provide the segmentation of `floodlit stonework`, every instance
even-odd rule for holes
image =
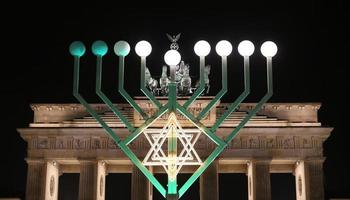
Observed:
[[[270,173],[293,173],[295,177],[296,196],[298,200],[317,200],[324,199],[323,182],[323,163],[324,159],[322,144],[330,135],[332,128],[322,126],[318,119],[317,113],[321,106],[319,103],[266,103],[263,108],[240,132],[230,145],[204,173],[200,178],[200,200],[215,200],[219,199],[218,173],[247,173],[248,193],[249,200],[271,200]],[[30,106],[34,112],[34,119],[28,128],[18,128],[22,138],[28,142],[28,155],[27,160],[28,166],[26,199],[48,199],[53,200],[58,198],[58,189],[59,176],[63,173],[80,173],[79,199],[92,199],[103,200],[105,195],[105,176],[109,173],[132,173],[132,200],[148,200],[152,198],[151,186],[143,175],[118,148],[96,121],[78,104],[34,104]],[[243,103],[220,127],[216,133],[221,139],[229,134],[238,123],[255,104],[251,103]],[[107,123],[121,138],[125,138],[129,133],[122,123],[108,110],[107,106],[100,104],[92,104],[93,108],[98,111]],[[215,146],[213,142],[202,134],[195,146],[200,157],[206,158]],[[151,147],[144,137],[140,137],[131,143],[131,148],[139,158],[143,158]],[[215,106],[201,122],[210,127],[229,105],[222,103]],[[140,116],[128,104],[117,104],[122,112],[136,127],[142,123]],[[198,114],[211,97],[202,97],[188,109],[194,114]],[[154,106],[141,98],[136,98],[137,103],[144,109],[147,114],[151,114],[155,111]],[[195,128],[184,119],[179,118],[181,125],[185,128]],[[181,172],[193,172],[196,166],[184,166]],[[152,173],[165,173],[161,167],[151,167]],[[166,116],[150,128],[161,128],[162,122],[166,120]]]

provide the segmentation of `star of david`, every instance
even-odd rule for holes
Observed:
[[[198,139],[201,133],[201,131],[197,129],[183,129],[180,124],[177,120],[175,114],[171,113],[167,122],[162,129],[148,129],[143,132],[147,140],[151,146],[142,163],[146,166],[162,166],[168,174],[171,169],[175,169],[175,174],[178,174],[181,169],[183,165],[201,165],[202,161],[198,154],[194,148],[194,146]],[[175,135],[180,145],[177,146],[177,149],[182,146],[182,148],[179,153],[175,156],[176,161],[175,162],[175,166],[171,166],[171,162],[168,161],[174,158],[165,152],[163,145],[167,142],[173,131],[175,131]]]

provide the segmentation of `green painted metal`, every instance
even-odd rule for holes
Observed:
[[[272,63],[272,59],[271,57],[267,57],[267,92],[264,96],[257,104],[254,109],[251,110],[248,114],[240,123],[228,136],[225,140],[225,142],[229,144],[237,134],[240,130],[240,129],[244,127],[244,126],[257,112],[261,110],[262,106],[270,99],[273,94],[273,82]]]
[[[176,110],[177,101],[175,100],[177,100],[176,89],[176,83],[172,82],[168,84],[169,90],[168,97],[169,111],[171,112],[175,112]]]
[[[183,107],[186,109],[201,95],[205,88],[204,75],[205,58],[204,56],[200,56],[200,84],[199,88],[197,88],[194,94],[184,103]]]
[[[172,161],[175,163],[171,163],[168,169],[169,170],[176,170],[176,166],[177,146],[177,138],[176,134],[175,136],[173,135],[174,131],[176,133],[176,131],[172,125],[171,129],[172,133],[170,137],[168,139],[168,157],[175,159]],[[176,98],[177,100],[176,91],[176,84],[173,79],[168,85],[169,89],[168,97],[169,111],[170,113],[174,113],[175,115],[176,109]],[[168,175],[168,186],[167,184],[168,190],[168,195],[171,194],[177,194],[177,180],[176,178],[172,180]]]
[[[102,100],[112,111],[125,125],[128,129],[131,132],[135,130],[135,126],[134,128],[133,126],[120,111],[109,99],[102,91],[101,88],[102,70],[102,56],[97,56],[96,78],[96,89],[95,87],[96,93]]]
[[[177,104],[177,110],[189,120],[198,128],[205,134],[217,145],[223,145],[224,143],[218,136],[199,121],[198,121],[196,117],[194,116],[182,106],[179,104]]]
[[[115,133],[91,107],[79,93],[79,62],[81,54],[81,44],[77,44],[79,48],[76,52],[75,49],[71,50],[74,57],[74,71],[73,94],[86,109],[101,125],[113,139],[121,149],[130,159],[144,174],[147,178],[167,200],[181,198],[189,188],[215,159],[231,142],[238,133],[248,122],[262,107],[273,94],[272,77],[272,57],[267,57],[267,93],[239,124],[224,140],[218,137],[215,132],[220,125],[238,106],[246,97],[250,91],[249,57],[244,57],[244,68],[245,90],[229,107],[223,115],[214,125],[211,129],[208,128],[199,121],[202,119],[225,93],[227,90],[227,77],[226,79],[227,66],[226,59],[222,60],[223,76],[222,89],[217,95],[199,115],[196,119],[187,109],[204,90],[204,82],[203,78],[204,66],[204,57],[200,57],[201,75],[201,85],[203,85],[203,91],[200,87],[190,99],[182,106],[176,102],[176,84],[172,82],[169,85],[169,90],[168,103],[163,107],[145,87],[145,57],[141,59],[141,85],[141,89],[145,94],[159,109],[154,115],[146,119],[144,123],[138,128],[133,130],[128,127],[126,118],[120,120],[127,126],[131,133],[123,142]],[[176,179],[168,179],[167,191],[153,175],[142,163],[130,149],[127,145],[131,143],[136,138],[156,120],[167,112],[174,113],[177,111],[183,115],[208,136],[217,146],[214,150],[196,171],[185,183],[178,191],[177,189],[178,185]],[[121,113],[118,110],[101,91],[102,65],[102,54],[97,53],[97,64],[96,87],[96,92],[118,117]],[[172,137],[168,143],[168,154],[175,154],[177,150],[177,137]],[[121,66],[119,74],[123,74],[124,68],[124,59],[120,65]],[[103,53],[103,44],[97,46],[102,50],[97,52]],[[134,102],[128,94],[126,99],[130,99]],[[123,83],[124,78],[122,75],[121,79]],[[124,85],[119,82],[119,85]]]
[[[184,184],[179,190],[178,194],[180,199],[183,195],[193,184],[199,177],[210,165],[225,148],[227,146],[226,142],[225,144],[218,146],[215,149],[208,157],[203,163],[194,173]]]
[[[183,197],[182,196],[189,188],[198,178],[205,170],[215,159],[231,142],[238,133],[246,124],[262,107],[272,95],[273,93],[273,87],[272,58],[268,56],[267,61],[267,92],[264,96],[257,104],[254,109],[249,112],[249,113],[240,123],[227,137],[224,141],[224,144],[219,144],[216,148],[208,157],[203,163],[203,165],[199,167],[196,171],[185,183],[179,190],[179,198]]]
[[[244,82],[245,88],[243,92],[241,94],[228,108],[224,113],[215,123],[211,128],[212,133],[213,132],[216,132],[217,128],[222,124],[231,113],[237,109],[237,108],[249,94],[250,92],[250,75],[249,58],[250,57],[246,56],[244,58]]]
[[[162,106],[152,117],[148,118],[145,122],[129,135],[124,139],[124,143],[127,145],[128,145],[135,139],[146,129],[154,122],[159,118],[165,113],[169,110],[169,107],[167,103],[166,105]]]
[[[168,179],[168,186],[167,184],[168,189],[167,196],[171,195],[178,194],[177,187],[177,182],[176,178],[175,180],[172,180]]]
[[[157,108],[160,108],[162,106],[161,104],[149,90],[145,87],[146,85],[145,75],[146,61],[146,57],[141,57],[141,74],[140,89],[149,99]]]
[[[142,119],[147,119],[148,117],[149,116],[145,113],[143,111],[135,101],[131,97],[126,91],[124,88],[124,56],[120,56],[119,59],[119,70],[118,88],[119,92],[130,105],[144,118]]]
[[[222,88],[211,102],[201,111],[197,117],[197,118],[199,121],[204,118],[209,111],[213,108],[222,97],[226,94],[227,90],[227,58],[226,56],[222,56]]]
[[[74,68],[73,87],[73,95],[86,109],[101,125],[114,140],[117,144],[118,143],[121,141],[120,139],[114,132],[103,120],[91,107],[79,93],[79,79],[80,61],[80,57],[76,56],[74,56]]]
[[[147,178],[158,191],[165,197],[167,192],[163,186],[162,185],[153,175],[142,163],[136,156],[127,146],[104,121],[97,113],[87,102],[80,94],[79,91],[79,78],[80,60],[80,56],[74,56],[74,66],[73,89],[73,95],[85,108],[96,120],[106,131],[108,135],[112,138],[124,153],[129,157],[133,164],[139,168],[140,170]]]

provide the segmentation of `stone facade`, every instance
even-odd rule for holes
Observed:
[[[317,112],[321,105],[317,103],[270,103],[265,105],[258,115],[253,118],[225,150],[200,178],[200,192],[201,200],[214,200],[219,199],[218,190],[219,186],[217,181],[218,173],[247,173],[249,199],[271,199],[270,173],[293,173],[295,176],[297,199],[304,200],[323,199],[323,175],[322,164],[324,160],[322,143],[330,136],[332,128],[322,126],[317,120]],[[36,104],[31,106],[34,113],[34,119],[28,128],[18,128],[22,138],[28,142],[28,171],[26,199],[58,199],[59,174],[75,172],[80,174],[79,199],[104,199],[105,177],[108,173],[132,173],[132,191],[136,192],[131,199],[152,199],[152,192],[149,183],[122,152],[94,119],[88,115],[80,104]],[[215,133],[221,138],[226,137],[236,126],[249,110],[253,108],[254,104],[242,104],[220,127]],[[121,138],[125,138],[129,133],[122,123],[109,111],[105,105],[93,104],[92,106]],[[215,147],[214,143],[202,133],[194,148],[202,158],[206,158]],[[150,147],[145,137],[139,137],[129,145],[139,158],[144,157]],[[128,104],[118,104],[118,106],[129,120],[137,127],[143,122],[140,117]],[[228,104],[219,104],[203,119],[202,123],[210,127],[226,108]],[[194,114],[199,112],[208,101],[205,97],[191,107]],[[143,99],[138,99],[140,105],[148,113],[152,113],[155,109]],[[161,167],[152,167],[153,173],[164,173]],[[182,172],[192,172],[197,168],[191,167],[184,167]],[[186,124],[186,119],[182,119],[185,128],[194,128],[190,123]],[[151,128],[159,128],[156,122]]]

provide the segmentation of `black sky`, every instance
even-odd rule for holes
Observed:
[[[33,118],[29,103],[58,103],[77,102],[72,95],[72,58],[68,52],[68,45],[75,40],[82,40],[89,50],[82,60],[82,94],[92,102],[99,102],[93,91],[95,71],[94,67],[95,61],[89,48],[94,40],[105,40],[111,49],[117,40],[127,40],[133,47],[141,39],[149,40],[154,50],[148,60],[148,66],[154,76],[160,76],[163,61],[162,56],[170,44],[164,33],[176,34],[183,33],[179,42],[182,58],[192,66],[191,76],[196,77],[198,73],[196,67],[198,60],[193,51],[193,46],[199,39],[205,39],[214,47],[219,40],[225,39],[231,41],[235,48],[241,40],[249,39],[255,44],[257,50],[265,40],[274,40],[280,48],[274,60],[274,95],[269,102],[321,102],[322,106],[319,112],[320,120],[324,126],[336,127],[324,145],[326,159],[325,166],[325,187],[326,197],[350,197],[350,171],[348,148],[349,134],[346,128],[347,112],[346,96],[349,90],[349,85],[346,80],[349,57],[345,52],[350,34],[344,30],[349,23],[349,12],[341,0],[306,0],[304,1],[239,1],[223,2],[214,1],[208,2],[184,2],[177,1],[154,3],[144,2],[140,4],[131,2],[122,4],[118,2],[108,5],[101,3],[83,3],[79,5],[49,3],[45,5],[32,3],[28,5],[19,4],[2,8],[10,14],[1,13],[2,41],[2,58],[0,86],[2,116],[1,123],[2,127],[0,151],[2,158],[0,176],[0,197],[17,196],[23,197],[25,190],[26,165],[24,159],[26,155],[26,145],[14,128],[27,127]],[[265,93],[265,74],[264,59],[258,51],[251,57],[252,93],[247,101],[252,102],[256,101]],[[238,95],[242,88],[242,60],[235,49],[229,60],[229,91],[223,101],[230,101]],[[116,59],[111,50],[105,57],[104,65],[105,83],[104,90],[117,102],[121,101],[120,97],[112,94],[116,84],[116,77],[109,74],[117,73],[115,66]],[[138,73],[136,54],[133,50],[127,58],[126,68],[126,88],[132,95],[140,95],[138,88],[139,78],[133,75]],[[220,88],[220,71],[213,66],[219,66],[220,61],[213,51],[207,59],[212,66],[212,80],[212,93]]]

